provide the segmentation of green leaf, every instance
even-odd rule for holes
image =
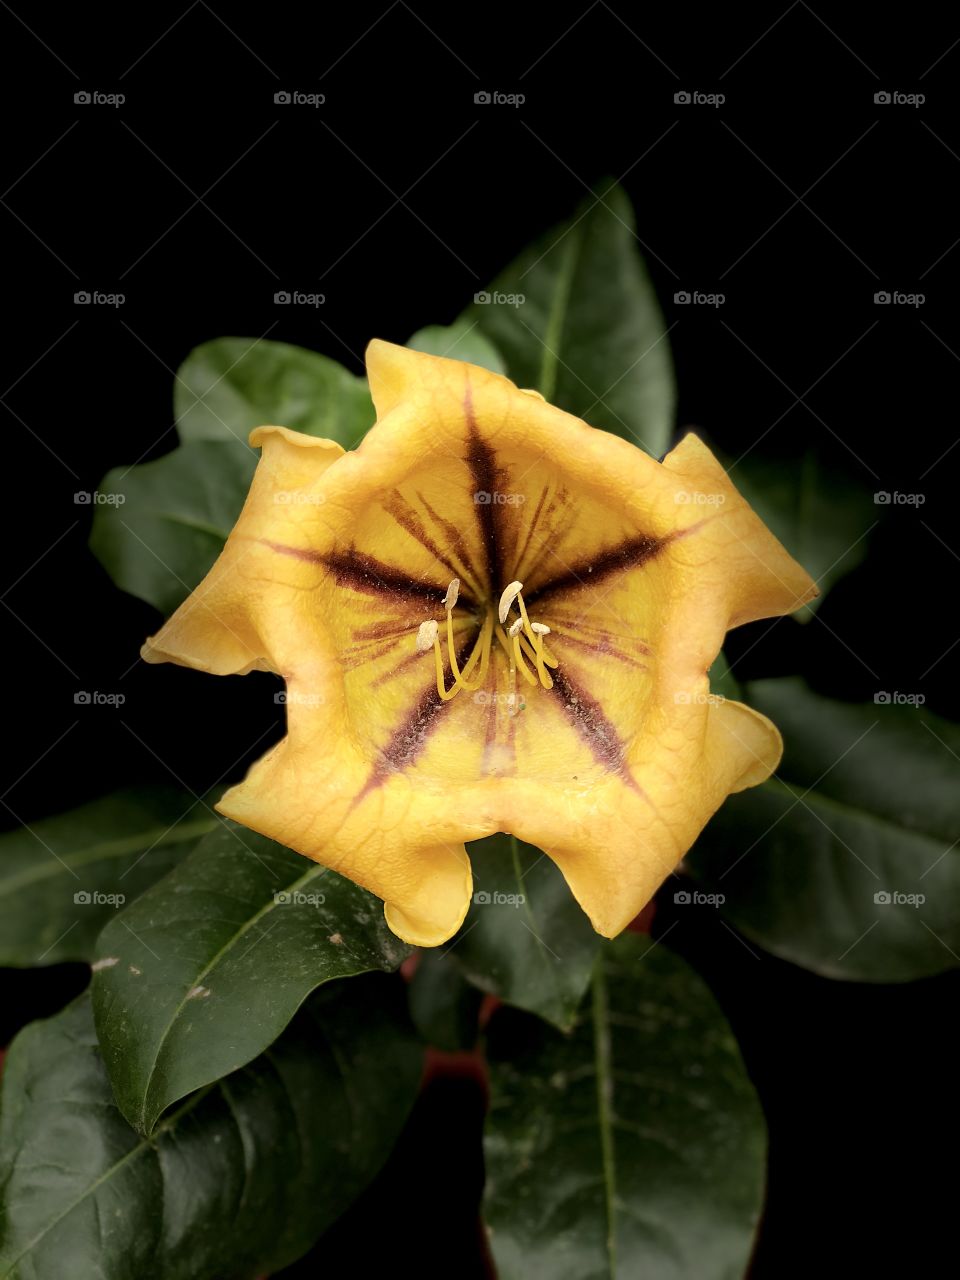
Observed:
[[[479,991],[467,983],[449,956],[436,948],[421,952],[415,973],[408,987],[411,1016],[418,1031],[427,1043],[449,1052],[472,1049],[478,1038],[478,1017],[482,997]]]
[[[240,513],[253,476],[257,457],[252,449],[200,440],[184,445],[154,462],[112,470],[100,485],[100,492],[115,499],[95,507],[90,542],[91,548],[117,586],[146,601],[165,614],[171,614],[210,570]]]
[[[711,692],[719,698],[736,701],[743,700],[743,690],[733,673],[725,654],[721,651],[708,671]]]
[[[315,996],[271,1049],[251,1064],[194,1095],[162,1122],[152,1140],[139,1137],[118,1111],[99,1052],[86,995],[51,1020],[32,1024],[15,1039],[5,1069],[0,1137],[0,1182],[4,1225],[0,1256],[0,1275],[7,1280],[93,1280],[247,1280],[300,1258],[380,1170],[398,1135],[418,1090],[421,1056],[402,1014],[402,995],[389,980],[367,979]]]
[[[410,950],[386,927],[380,901],[341,876],[233,823],[226,823],[200,843],[194,853],[108,925],[99,938],[93,993],[97,1030],[118,1103],[127,1120],[140,1132],[149,1135],[166,1108],[194,1090],[249,1062],[276,1038],[311,991],[330,980],[374,970],[395,970]]]
[[[468,980],[481,989],[564,1028],[570,1025],[587,986],[600,941],[554,863],[540,850],[501,833],[470,844],[474,876],[474,900],[467,917],[449,952]]]
[[[868,550],[868,534],[879,521],[872,494],[837,458],[829,459],[811,448],[788,457],[765,455],[753,449],[729,468],[730,478],[762,519],[790,553],[808,571],[819,586],[821,594],[794,614],[800,622],[809,620],[831,586],[863,560]]]
[[[489,1039],[491,1102],[485,1143],[487,1175],[485,1213],[500,1280],[614,1280],[645,1276],[663,1280],[738,1280],[745,1272],[762,1203],[766,1127],[731,1031],[704,981],[683,961],[646,937],[626,933],[602,949],[590,1005],[583,1010],[572,1033],[566,1036],[525,1015],[500,1010],[491,1021]]]
[[[95,507],[90,546],[116,585],[170,615],[210,570],[240,513],[252,479],[258,455],[246,442],[250,429],[260,425],[277,425],[336,440],[348,449],[357,444],[375,419],[367,384],[327,357],[286,344],[253,339],[223,338],[202,345],[190,353],[176,377],[175,410],[183,445],[155,462],[112,469],[99,488],[105,500]]]
[[[92,959],[97,934],[125,902],[130,902],[173,867],[205,835],[221,821],[208,808],[181,791],[166,787],[146,787],[121,791],[52,818],[44,819],[0,836],[0,966],[20,967]]]
[[[938,973],[960,965],[960,921],[955,907],[960,893],[960,856],[955,845],[960,827],[960,788],[957,783],[960,729],[913,705],[841,703],[815,694],[798,679],[757,682],[748,686],[746,701],[770,717],[784,733],[785,755],[776,779],[728,799],[688,856],[687,866],[712,891],[726,895],[720,910],[748,937],[779,956],[829,977],[881,982],[903,981]]]
[[[408,348],[432,355],[456,359],[485,368],[495,373],[502,374],[506,372],[503,360],[493,343],[485,337],[477,322],[461,317],[449,326],[434,325],[423,328],[412,335],[406,344]]]
[[[472,304],[463,315],[468,322],[475,322],[504,356],[510,377],[522,387],[539,390],[548,401],[594,425],[626,438],[658,457],[666,451],[674,425],[676,389],[665,323],[637,246],[633,211],[627,195],[617,186],[607,186],[590,197],[569,221],[551,229],[510,264],[480,297],[490,299]]]
[[[248,432],[260,425],[280,425],[315,436],[334,439],[347,448],[353,448],[371,426],[375,416],[366,380],[355,376],[332,359],[299,347],[263,339],[220,338],[193,349],[178,371],[174,391],[174,407],[178,431],[183,441],[202,440],[247,444]]]

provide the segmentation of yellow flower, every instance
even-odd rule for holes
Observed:
[[[219,803],[220,812],[345,875],[383,898],[389,927],[408,943],[437,946],[456,933],[471,900],[472,876],[464,843],[503,830],[545,850],[600,934],[615,936],[642,909],[728,794],[766,780],[779,761],[782,740],[770,721],[741,704],[710,697],[707,674],[729,627],[794,610],[817,590],[744,501],[708,449],[690,434],[661,463],[483,369],[374,340],[366,356],[378,422],[355,452],[281,427],[261,426],[249,437],[263,452],[248,499],[219,559],[202,584],[144,647],[142,656],[224,674],[271,670],[286,679],[287,735]]]

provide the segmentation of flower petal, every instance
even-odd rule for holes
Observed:
[[[350,878],[384,900],[387,919],[394,932],[413,945],[435,946],[456,933],[469,907],[472,885],[470,862],[464,847],[463,822],[455,806],[445,807],[442,796],[417,793],[404,773],[391,774],[371,786],[369,763],[352,747],[334,710],[301,689],[300,682],[293,682],[287,693],[288,736],[252,768],[244,782],[226,792],[216,806],[225,815]]]
[[[156,635],[147,640],[141,650],[143,660],[153,663],[169,661],[216,674],[244,674],[251,670],[280,670],[266,646],[259,623],[259,602],[282,585],[274,557],[263,543],[263,539],[308,537],[320,516],[324,501],[323,480],[330,467],[345,453],[339,443],[275,426],[262,426],[250,432],[250,445],[262,448],[261,458],[239,520],[211,571]],[[302,563],[299,567],[285,565],[285,577],[290,587],[301,587],[318,576],[316,569]]]
[[[360,883],[383,898],[390,926],[409,942],[436,946],[457,931],[469,903],[472,877],[464,843],[502,829],[538,846],[557,862],[598,931],[613,936],[640,911],[729,793],[767,778],[780,756],[780,737],[769,722],[739,704],[712,700],[706,675],[730,626],[795,609],[817,589],[751,510],[705,445],[689,434],[661,465],[625,441],[596,430],[487,370],[374,341],[367,364],[379,421],[355,452],[277,428],[260,428],[251,439],[264,447],[251,495],[209,577],[144,649],[149,661],[168,659],[222,673],[267,668],[286,678],[288,734],[219,805],[223,812]],[[434,653],[416,649],[422,623],[431,621],[446,648],[445,592],[454,577],[461,585],[451,620],[454,653],[461,669],[509,582],[521,581],[531,620],[544,625],[552,676],[525,683],[497,647],[477,685],[446,702],[437,691]],[[443,657],[442,680],[450,685],[452,660]]]
[[[663,467],[678,483],[673,497],[692,513],[710,513],[700,526],[696,539],[691,539],[691,554],[686,567],[703,575],[711,575],[711,564],[715,566],[714,577],[724,580],[727,590],[719,594],[729,609],[727,627],[734,627],[754,620],[793,612],[820,593],[807,572],[794,560],[747,503],[711,451],[695,434],[689,432],[663,460]]]

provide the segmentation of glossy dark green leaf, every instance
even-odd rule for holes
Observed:
[[[372,424],[375,416],[366,380],[355,376],[334,360],[304,348],[264,339],[226,337],[207,342],[191,351],[177,373],[173,397],[177,427],[183,441],[204,440],[245,444],[250,430],[260,425],[278,425],[319,437],[335,439],[346,448],[353,447]]]
[[[666,451],[674,425],[676,397],[675,382],[665,323],[639,251],[631,202],[620,188],[606,184],[589,197],[570,220],[549,230],[510,264],[464,313],[468,322],[476,322],[505,358],[509,376],[522,387],[539,390],[547,400],[599,427],[624,437],[658,457]]]
[[[415,973],[408,988],[411,1015],[418,1031],[426,1042],[440,1049],[451,1052],[473,1048],[479,1034],[478,1019],[482,993],[467,982],[449,955],[437,948],[421,951]]]
[[[188,858],[109,924],[99,938],[93,993],[98,1034],[120,1109],[137,1131],[148,1135],[166,1108],[194,1090],[247,1063],[274,1041],[312,990],[330,980],[374,970],[396,970],[409,950],[386,926],[380,901],[344,878],[243,827],[228,822],[203,840]]]
[[[403,1015],[401,995],[386,978],[370,977],[323,992],[310,1000],[282,1037],[257,1060],[192,1096],[164,1120],[151,1139],[142,1138],[128,1125],[117,1108],[101,1058],[86,995],[51,1020],[30,1024],[12,1044],[4,1077],[0,1125],[1,1275],[6,1280],[94,1280],[249,1280],[299,1258],[370,1182],[390,1152],[418,1090],[421,1056]]]
[[[746,701],[769,716],[784,734],[785,755],[776,779],[728,799],[688,856],[687,865],[710,890],[726,896],[721,911],[747,936],[775,954],[828,976],[879,982],[903,981],[937,973],[960,964],[960,855],[956,849],[960,825],[960,730],[918,706],[897,702],[903,691],[879,691],[880,702],[865,704],[843,703],[816,695],[799,680],[763,681],[747,686]]]
[[[113,499],[95,506],[90,547],[118,587],[152,604],[164,614],[170,614],[198,584],[215,562],[243,506],[259,454],[245,446],[200,440],[183,445],[156,461],[112,470],[101,484],[100,493]]]
[[[831,586],[863,560],[868,551],[869,535],[879,518],[866,472],[857,476],[835,458],[829,460],[811,448],[789,458],[765,454],[761,448],[751,450],[730,467],[729,474],[735,485],[790,553],[809,572],[820,588],[821,595],[805,605],[795,615],[800,621],[809,620]]]
[[[174,400],[178,428],[184,443],[167,455],[150,463],[116,468],[104,478],[94,516],[90,547],[118,586],[169,614],[185,599],[212,566],[242,509],[259,454],[246,443],[251,429],[262,424],[277,425],[336,440],[348,448],[357,444],[375,417],[366,381],[324,356],[287,344],[243,338],[222,338],[202,345],[190,353],[177,375]]]
[[[206,805],[171,787],[146,787],[121,791],[55,817],[44,819],[0,836],[0,965],[19,967],[92,959],[96,937],[106,922],[174,866],[205,835],[217,827],[219,820]]]
[[[469,845],[474,877],[474,900],[463,926],[448,951],[470,982],[507,1002],[535,1013],[561,1027],[568,1026],[587,987],[600,940],[554,864],[542,851],[501,833]]]
[[[489,1031],[491,1102],[485,1143],[487,1176],[485,1213],[500,1280],[629,1280],[646,1275],[661,1280],[739,1280],[745,1272],[762,1203],[766,1126],[730,1029],[705,983],[684,961],[642,935],[626,934],[603,946],[591,997],[568,1036],[515,1011],[497,1011]]]
[[[501,374],[506,372],[503,360],[493,343],[484,335],[477,322],[462,317],[449,326],[434,325],[423,328],[412,335],[406,345],[411,349],[433,355],[461,360]]]

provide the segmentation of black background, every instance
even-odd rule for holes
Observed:
[[[934,710],[956,713],[957,565],[955,511],[958,219],[960,136],[955,89],[960,29],[949,9],[918,5],[885,21],[871,5],[742,8],[585,5],[577,8],[271,5],[249,13],[197,1],[188,7],[0,11],[7,61],[1,219],[7,323],[2,376],[5,459],[3,588],[9,769],[4,820],[31,820],[134,780],[178,777],[195,791],[240,774],[282,730],[268,677],[222,680],[135,662],[139,642],[159,621],[149,606],[116,592],[85,548],[91,510],[72,501],[113,466],[159,456],[174,446],[172,373],[195,344],[226,334],[290,341],[320,350],[358,371],[370,336],[402,341],[423,324],[448,321],[530,239],[569,213],[598,179],[620,176],[636,206],[639,236],[667,315],[680,384],[680,424],[695,424],[730,452],[757,446],[787,459],[800,440],[814,442],[869,489],[924,494],[924,505],[879,509],[867,563],[837,586],[813,623],[748,629],[730,643],[741,677],[799,671],[838,698],[870,698],[878,688],[923,693]],[[921,1275],[954,1233],[943,1169],[953,1135],[952,977],[885,989],[828,982],[751,952],[707,911],[688,914],[670,937],[709,978],[733,1021],[771,1121],[769,1204],[753,1274],[768,1277],[853,1266],[865,1271],[906,1261]],[[298,1274],[414,1256],[421,1275],[475,1274],[480,1097],[469,1082],[433,1087],[385,1177]],[[70,977],[6,974],[5,1032],[62,1002]],[[125,693],[124,708],[73,705],[79,689]],[[282,289],[325,294],[319,309],[274,306]],[[124,293],[122,308],[75,306],[78,290]],[[719,309],[674,305],[678,290],[724,293]],[[877,290],[925,294],[922,307],[874,305]],[[325,94],[323,107],[274,104],[277,91]],[[521,107],[475,104],[477,91],[525,94]],[[679,90],[725,94],[721,106],[675,104]],[[73,103],[77,91],[125,94],[122,106]],[[874,102],[877,91],[925,94],[922,106]]]

